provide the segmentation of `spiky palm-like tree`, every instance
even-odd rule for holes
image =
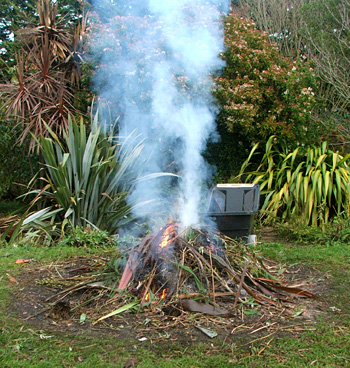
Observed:
[[[68,115],[77,113],[74,104],[74,93],[78,89],[81,75],[79,65],[82,60],[80,45],[83,41],[83,37],[86,31],[86,18],[82,18],[75,30],[70,22],[62,20],[57,14],[57,5],[50,0],[38,0],[39,25],[21,30],[18,34],[18,38],[22,41],[22,47],[17,56],[16,74],[10,83],[1,85],[0,89],[7,115],[16,117],[24,127],[20,139],[21,144],[30,133],[37,137],[41,135],[48,136],[47,126],[57,134],[62,136],[63,131],[67,130],[68,122]],[[35,139],[31,138],[28,149],[33,150],[35,146]]]

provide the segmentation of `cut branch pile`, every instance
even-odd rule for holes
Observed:
[[[128,258],[121,277],[116,268],[120,269],[121,258],[113,259],[110,254],[107,258],[99,257],[97,261],[87,257],[84,262],[78,262],[79,267],[68,264],[49,266],[46,271],[49,276],[38,281],[41,285],[53,288],[54,292],[41,302],[48,305],[27,318],[32,318],[47,312],[49,317],[57,319],[63,309],[68,316],[78,319],[87,315],[97,323],[111,317],[128,311],[133,312],[144,311],[155,318],[159,316],[165,325],[174,320],[191,323],[191,318],[186,319],[187,312],[201,313],[200,318],[215,318],[217,324],[221,320],[215,317],[231,317],[243,321],[243,315],[279,316],[283,314],[293,315],[298,304],[292,296],[317,298],[316,294],[300,289],[301,285],[293,286],[279,279],[283,270],[279,264],[274,264],[266,260],[262,260],[252,248],[243,243],[224,236],[213,229],[197,229],[189,228],[179,234],[177,224],[169,223],[157,233],[148,235],[129,251]],[[168,315],[171,319],[163,319],[164,315]]]
[[[249,298],[260,304],[266,304],[273,307],[281,307],[291,300],[290,296],[307,297],[317,296],[298,287],[286,286],[273,275],[273,270],[257,257],[255,253],[245,245],[211,230],[188,229],[179,234],[177,224],[169,223],[156,234],[151,234],[145,237],[140,244],[131,251],[115,297],[118,301],[126,295],[132,294],[140,301],[141,307],[157,308],[172,305],[180,306],[184,310],[205,313],[211,315],[230,316],[237,307],[238,303],[244,303]],[[229,306],[229,310],[222,309],[219,305]]]

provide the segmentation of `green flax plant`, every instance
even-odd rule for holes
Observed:
[[[68,224],[72,227],[87,226],[106,231],[110,234],[114,234],[120,226],[130,220],[130,214],[134,206],[126,204],[126,199],[136,179],[136,174],[133,173],[132,167],[143,147],[141,142],[137,144],[128,144],[129,140],[136,140],[135,136],[131,135],[122,141],[115,135],[115,125],[103,129],[98,123],[98,118],[96,113],[92,126],[91,132],[88,132],[82,119],[78,122],[69,117],[68,131],[64,133],[64,137],[61,141],[49,127],[50,137],[40,137],[39,143],[45,166],[44,184],[42,188],[29,191],[26,195],[35,195],[31,205],[41,203],[42,208],[27,215],[20,223],[22,231],[30,229],[32,232],[39,227],[41,230],[54,229],[59,232]]]
[[[288,221],[293,216],[300,217],[305,224],[324,227],[333,216],[339,216],[350,217],[350,179],[349,154],[344,157],[337,152],[332,151],[326,142],[322,142],[319,146],[299,147],[290,152],[277,144],[276,136],[271,136],[266,143],[265,150],[256,170],[248,172],[248,167],[253,161],[257,154],[258,144],[253,147],[248,158],[242,166],[239,177],[245,177],[246,181],[260,185],[263,201],[261,207],[263,220],[267,223]]]

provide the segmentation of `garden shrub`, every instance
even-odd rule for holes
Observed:
[[[116,245],[116,241],[115,237],[109,236],[108,232],[90,228],[91,227],[82,228],[84,227],[75,227],[69,231],[62,237],[58,243],[59,246],[71,246],[93,248],[108,248],[112,247]]]
[[[32,205],[41,204],[43,208],[28,215],[23,221],[23,227],[46,229],[49,223],[55,228],[69,224],[74,227],[79,226],[91,226],[115,234],[118,228],[130,220],[128,216],[133,208],[125,202],[135,179],[132,173],[131,168],[142,149],[142,145],[130,146],[116,137],[114,131],[115,125],[111,124],[108,129],[100,126],[98,120],[98,114],[96,114],[90,134],[87,130],[82,119],[78,122],[69,118],[68,132],[64,134],[64,138],[62,141],[51,131],[51,137],[41,137],[40,144],[40,151],[44,159],[45,175],[40,179],[44,181],[43,188],[30,191],[26,195],[35,195]]]
[[[231,14],[225,21],[225,43],[227,48],[221,55],[226,64],[222,71],[215,79],[216,83],[214,94],[218,102],[220,111],[217,118],[218,128],[222,142],[209,148],[209,159],[218,166],[220,177],[227,177],[233,174],[232,170],[237,169],[248,155],[253,143],[267,140],[272,135],[278,136],[279,140],[283,141],[291,148],[312,142],[317,136],[317,125],[312,118],[312,110],[316,104],[313,89],[316,85],[314,74],[307,62],[301,61],[293,61],[280,55],[277,47],[269,42],[267,34],[256,29],[253,22]]]
[[[296,242],[302,244],[310,244],[330,246],[337,244],[348,243],[350,240],[350,219],[339,216],[330,221],[323,229],[315,226],[308,226],[299,219],[296,219],[288,223],[279,224],[277,228],[278,234],[281,238]]]
[[[0,200],[13,199],[25,192],[27,184],[32,176],[32,170],[37,171],[38,166],[36,154],[28,157],[24,150],[24,147],[19,145],[17,141],[19,134],[19,129],[14,129],[8,122],[0,122],[0,163],[1,161],[0,170]],[[32,163],[33,168],[29,167]]]
[[[225,20],[225,43],[227,48],[221,56],[226,63],[221,75],[216,78],[216,87],[214,93],[222,109],[221,114],[225,119],[229,131],[236,123],[240,125],[252,140],[265,140],[273,134],[288,142],[295,140],[301,143],[308,141],[312,124],[311,111],[316,102],[314,96],[315,76],[307,63],[293,61],[280,55],[277,47],[271,44],[268,40],[267,34],[256,29],[253,22],[231,15]]]

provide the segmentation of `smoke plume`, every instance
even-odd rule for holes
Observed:
[[[166,217],[177,217],[183,227],[200,224],[203,203],[207,196],[205,190],[207,182],[212,173],[202,156],[208,140],[215,137],[215,108],[211,93],[212,87],[211,75],[223,66],[219,55],[223,48],[223,30],[221,17],[228,12],[230,1],[226,0],[136,0],[122,1],[94,0],[94,9],[102,25],[96,32],[92,44],[96,46],[99,67],[94,80],[100,99],[108,102],[113,115],[120,117],[120,134],[125,135],[135,132],[143,141],[144,147],[142,155],[137,167],[144,175],[163,172],[178,174],[179,178],[163,176],[157,179],[137,181],[129,199],[137,203],[146,200],[154,200],[136,216],[145,216],[147,211],[151,216],[162,213]]]

